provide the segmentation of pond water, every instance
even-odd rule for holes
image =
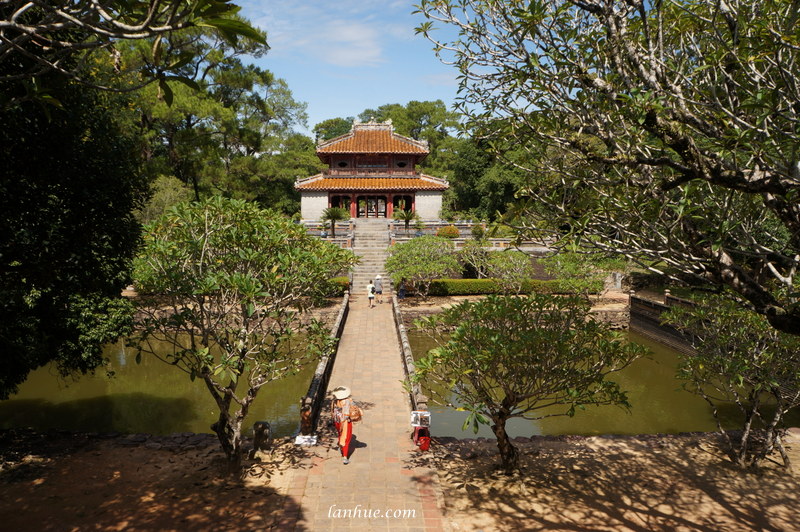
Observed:
[[[94,376],[83,376],[76,380],[60,378],[51,366],[44,367],[32,373],[16,395],[5,401],[0,401],[0,428],[17,428],[28,427],[40,430],[57,429],[75,431],[165,434],[182,432],[213,433],[209,426],[217,420],[217,407],[202,380],[191,381],[188,375],[154,358],[143,355],[140,365],[135,362],[136,350],[120,344],[108,345],[104,354],[110,359],[110,368],[115,374],[109,378],[101,368]],[[266,385],[259,393],[243,426],[244,431],[250,430],[256,420],[270,421],[274,436],[288,436],[295,432],[299,424],[299,400],[306,392],[315,368],[313,363],[298,374]]]
[[[637,360],[626,369],[614,375],[613,379],[627,392],[631,407],[630,411],[614,406],[590,407],[578,411],[574,417],[558,416],[536,421],[517,419],[509,420],[506,429],[511,437],[541,435],[651,434],[718,430],[709,405],[700,397],[682,389],[682,383],[675,376],[680,354],[667,346],[630,332],[629,340],[650,348],[652,353],[650,357]],[[431,435],[464,438],[476,437],[471,428],[464,432],[461,428],[468,414],[451,408],[430,404],[429,408],[432,414]],[[419,357],[435,346],[431,339],[422,333],[411,330],[408,336],[415,358]],[[737,411],[733,408],[721,408],[723,425],[734,428],[737,424]],[[490,427],[481,425],[477,436],[494,438]],[[794,425],[800,420],[795,416],[788,420]]]

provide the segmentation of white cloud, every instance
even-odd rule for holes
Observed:
[[[384,62],[381,35],[374,27],[365,24],[339,20],[329,22],[320,28],[316,39],[306,49],[315,56],[321,58],[330,64],[344,67],[373,66]]]
[[[407,20],[412,8],[412,0],[342,0],[335,2],[316,0],[298,2],[291,0],[257,1],[242,2],[244,15],[256,25],[267,31],[272,56],[305,58],[309,61],[341,67],[376,66],[386,61],[385,52],[397,38],[408,39],[413,32],[401,19]]]
[[[434,86],[453,87],[458,86],[457,73],[454,68],[446,72],[434,74],[424,75],[421,79],[428,85]]]

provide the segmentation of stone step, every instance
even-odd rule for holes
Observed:
[[[359,257],[359,264],[355,266],[351,276],[351,290],[355,297],[366,297],[366,286],[378,275],[382,275],[384,295],[391,293],[391,283],[385,272],[385,263],[388,256],[388,250],[390,243],[388,223],[384,220],[357,220],[355,225],[352,251]]]

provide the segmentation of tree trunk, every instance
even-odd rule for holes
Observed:
[[[236,475],[240,472],[243,455],[241,432],[241,423],[235,423],[226,413],[221,413],[217,422],[211,426],[217,435],[227,459],[228,469],[228,473],[232,475]]]
[[[491,427],[496,437],[501,460],[501,466],[505,474],[510,475],[519,470],[519,454],[517,450],[512,444],[505,430],[506,418],[496,418],[492,420],[496,423]]]

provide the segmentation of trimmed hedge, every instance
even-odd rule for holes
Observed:
[[[484,295],[502,293],[499,285],[492,279],[440,279],[432,281],[428,296],[480,295]],[[603,281],[593,281],[577,282],[573,280],[564,281],[560,280],[544,280],[532,279],[525,282],[522,293],[565,294],[589,292],[595,294],[601,292],[603,288]]]

